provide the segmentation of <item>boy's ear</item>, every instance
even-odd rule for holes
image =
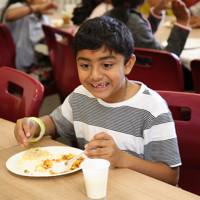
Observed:
[[[131,71],[134,65],[136,60],[136,56],[133,54],[132,54],[127,62],[126,61],[125,68],[125,75],[128,75]]]

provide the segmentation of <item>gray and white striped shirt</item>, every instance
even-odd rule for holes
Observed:
[[[76,137],[80,148],[83,148],[86,143],[91,140],[96,133],[105,132],[112,136],[119,148],[143,159],[158,162],[162,162],[172,167],[175,167],[181,165],[181,161],[179,153],[174,122],[171,114],[166,103],[159,94],[149,88],[140,82],[142,88],[131,98],[122,102],[116,103],[107,103],[100,99],[97,99],[82,86],[77,87],[65,100],[63,104],[52,112],[51,116],[54,121],[55,122],[58,134],[65,137]]]

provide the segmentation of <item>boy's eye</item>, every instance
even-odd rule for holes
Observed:
[[[89,66],[89,64],[79,64],[80,67],[84,69],[87,69]]]
[[[103,64],[104,68],[108,69],[112,67],[114,65],[112,64],[105,63]]]

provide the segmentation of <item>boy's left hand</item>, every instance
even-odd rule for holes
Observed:
[[[101,158],[109,160],[112,166],[116,166],[119,159],[120,158],[121,150],[119,149],[111,136],[104,132],[103,132],[96,134],[92,140],[85,146],[85,154],[90,158]]]

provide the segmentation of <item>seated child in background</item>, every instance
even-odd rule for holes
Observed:
[[[72,20],[73,24],[67,31],[73,35],[76,33],[79,27],[85,20],[101,16],[107,12],[112,9],[112,7],[111,0],[82,0],[80,4],[74,9],[73,14]]]
[[[179,56],[181,54],[190,31],[189,27],[189,23],[190,17],[189,12],[184,3],[180,0],[162,0],[158,1],[157,5],[152,9],[149,17],[147,21],[138,10],[143,4],[146,0],[136,0],[132,1],[120,0],[111,0],[114,7],[111,11],[106,14],[112,17],[122,20],[130,29],[133,35],[135,42],[135,47],[152,48],[150,49],[166,50],[174,53]],[[172,9],[177,21],[172,29],[170,34],[168,38],[168,46],[164,47],[155,39],[154,34],[157,30],[160,22],[162,18],[162,11],[169,7],[170,2],[172,5]]]
[[[81,25],[74,39],[74,50],[76,58],[78,73],[81,84],[67,97],[62,105],[57,108],[49,115],[41,117],[41,122],[45,124],[46,130],[45,134],[54,136],[57,134],[64,137],[75,138],[79,148],[85,148],[85,154],[91,158],[103,158],[109,160],[113,167],[128,168],[150,176],[174,185],[178,183],[179,167],[181,164],[174,122],[171,114],[165,101],[160,97],[158,93],[152,90],[140,82],[129,80],[126,77],[133,68],[136,59],[133,53],[134,45],[134,41],[131,32],[123,22],[107,16],[103,16],[87,20]],[[27,118],[17,120],[15,128],[15,137],[19,143],[26,146],[28,143],[28,138],[35,134],[34,127],[29,125]]]
[[[26,71],[30,69],[32,65],[37,65],[37,61],[36,56],[34,51],[34,47],[44,36],[42,28],[42,24],[43,20],[42,15],[43,13],[47,13],[50,9],[54,9],[58,7],[51,1],[47,0],[9,0],[7,5],[4,11],[2,16],[3,20],[10,29],[15,42],[16,48],[16,66],[18,69],[22,69]]]
[[[112,5],[111,0],[106,0],[102,1],[99,5],[96,6],[88,18],[88,19],[101,16],[113,8]]]
[[[72,20],[73,24],[78,26],[82,24],[90,15],[95,8],[104,1],[102,0],[82,0],[80,4],[73,10],[73,16],[71,20]]]

